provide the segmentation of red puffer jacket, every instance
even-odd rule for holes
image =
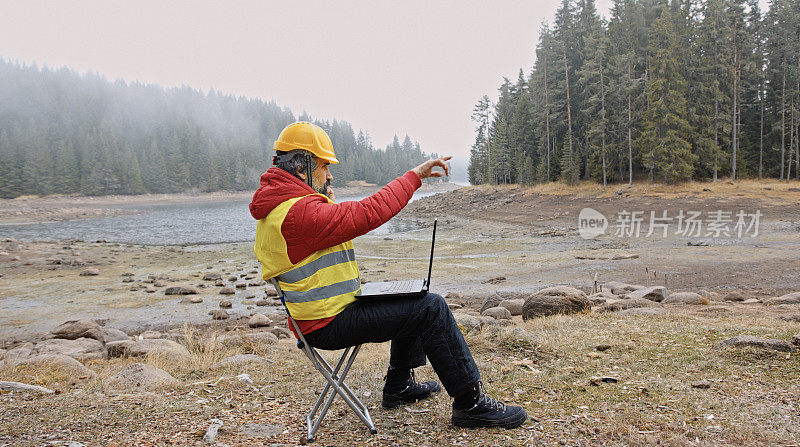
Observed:
[[[281,227],[282,234],[286,242],[289,259],[293,263],[297,263],[316,251],[331,247],[350,240],[367,233],[388,221],[405,207],[415,191],[421,186],[421,180],[413,171],[409,171],[394,180],[374,194],[360,201],[347,201],[330,205],[323,197],[312,195],[299,200],[291,207]],[[265,218],[276,206],[289,199],[315,193],[313,189],[305,183],[282,169],[271,167],[261,177],[261,185],[255,193],[249,206],[251,214],[257,220]],[[304,334],[325,326],[335,317],[325,319],[297,321]]]

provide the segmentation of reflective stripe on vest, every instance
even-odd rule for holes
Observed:
[[[298,320],[311,320],[325,318],[334,316],[355,300],[355,296],[360,290],[359,270],[356,264],[352,240],[313,253],[297,263],[292,263],[288,256],[288,251],[281,229],[289,210],[302,196],[284,201],[276,207],[263,219],[258,222],[254,250],[262,266],[262,277],[266,280],[276,278],[284,295],[286,305],[292,317]]]
[[[349,292],[355,293],[360,287],[360,282],[358,278],[353,279],[347,280],[329,285],[316,288],[305,291],[284,291],[285,300],[290,303],[303,303],[321,300],[345,294]]]
[[[280,281],[286,283],[292,283],[297,282],[310,276],[319,270],[341,263],[355,261],[354,249],[347,249],[349,250],[340,251],[326,254],[306,264],[284,273],[275,277]]]

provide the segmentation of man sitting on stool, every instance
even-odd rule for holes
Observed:
[[[263,279],[277,278],[285,296],[286,306],[310,345],[318,349],[335,350],[359,344],[391,341],[389,366],[381,404],[386,408],[394,408],[426,398],[441,388],[435,381],[417,382],[411,369],[424,365],[427,356],[449,395],[454,397],[452,423],[460,427],[520,427],[527,417],[523,408],[500,403],[483,392],[479,371],[450,310],[441,295],[429,293],[420,298],[402,298],[379,301],[360,301],[355,297],[360,288],[359,272],[354,256],[352,239],[367,233],[388,221],[406,205],[424,178],[448,175],[447,157],[426,161],[363,200],[335,203],[328,164],[337,163],[330,138],[320,127],[305,121],[286,126],[275,143],[275,165],[261,176],[261,185],[250,204],[251,215],[258,220],[254,251],[262,265]],[[445,172],[432,170],[438,166]]]

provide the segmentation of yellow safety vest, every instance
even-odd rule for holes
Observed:
[[[360,291],[360,282],[359,271],[356,263],[352,241],[347,242],[315,252],[294,265],[289,258],[286,243],[281,232],[282,224],[291,207],[306,195],[284,201],[272,210],[265,218],[258,221],[254,249],[256,256],[262,265],[262,277],[266,280],[276,278],[283,293],[286,305],[292,317],[297,320],[313,320],[335,316],[356,299],[355,295]],[[334,203],[324,196],[329,203]]]

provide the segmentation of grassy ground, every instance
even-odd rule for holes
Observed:
[[[674,309],[669,315],[646,317],[623,317],[607,314],[549,317],[517,324],[538,338],[536,346],[515,341],[494,328],[466,334],[489,394],[525,407],[531,419],[518,430],[487,429],[462,431],[449,425],[450,400],[445,393],[405,409],[386,411],[379,407],[382,379],[388,355],[388,344],[365,346],[348,380],[370,409],[380,434],[372,436],[341,400],[333,405],[314,443],[320,445],[723,445],[797,445],[800,440],[800,362],[797,354],[712,348],[717,341],[743,333],[785,339],[797,332],[797,325],[772,318],[704,317],[687,310]],[[92,364],[98,378],[72,382],[59,372],[12,369],[6,366],[0,372],[1,377],[53,387],[59,394],[43,396],[0,395],[0,443],[24,446],[42,445],[47,439],[80,441],[88,445],[202,445],[201,434],[214,416],[226,423],[217,440],[230,446],[297,444],[304,440],[303,417],[323,382],[292,343],[285,341],[274,347],[249,349],[276,361],[266,367],[245,367],[223,371],[208,370],[215,361],[239,351],[225,351],[212,344],[190,343],[193,361],[178,363],[163,358],[146,360],[172,373],[184,385],[162,391],[124,394],[103,393],[102,380],[133,359],[120,359]],[[281,433],[267,438],[249,437],[238,432],[241,424],[279,424]],[[232,378],[213,384],[220,376],[230,377],[248,372],[258,391]],[[592,377],[613,377],[617,382],[591,385]],[[419,379],[435,376],[429,366],[417,371]],[[693,388],[692,382],[707,380],[710,388]],[[600,352],[597,345],[611,346]]]

